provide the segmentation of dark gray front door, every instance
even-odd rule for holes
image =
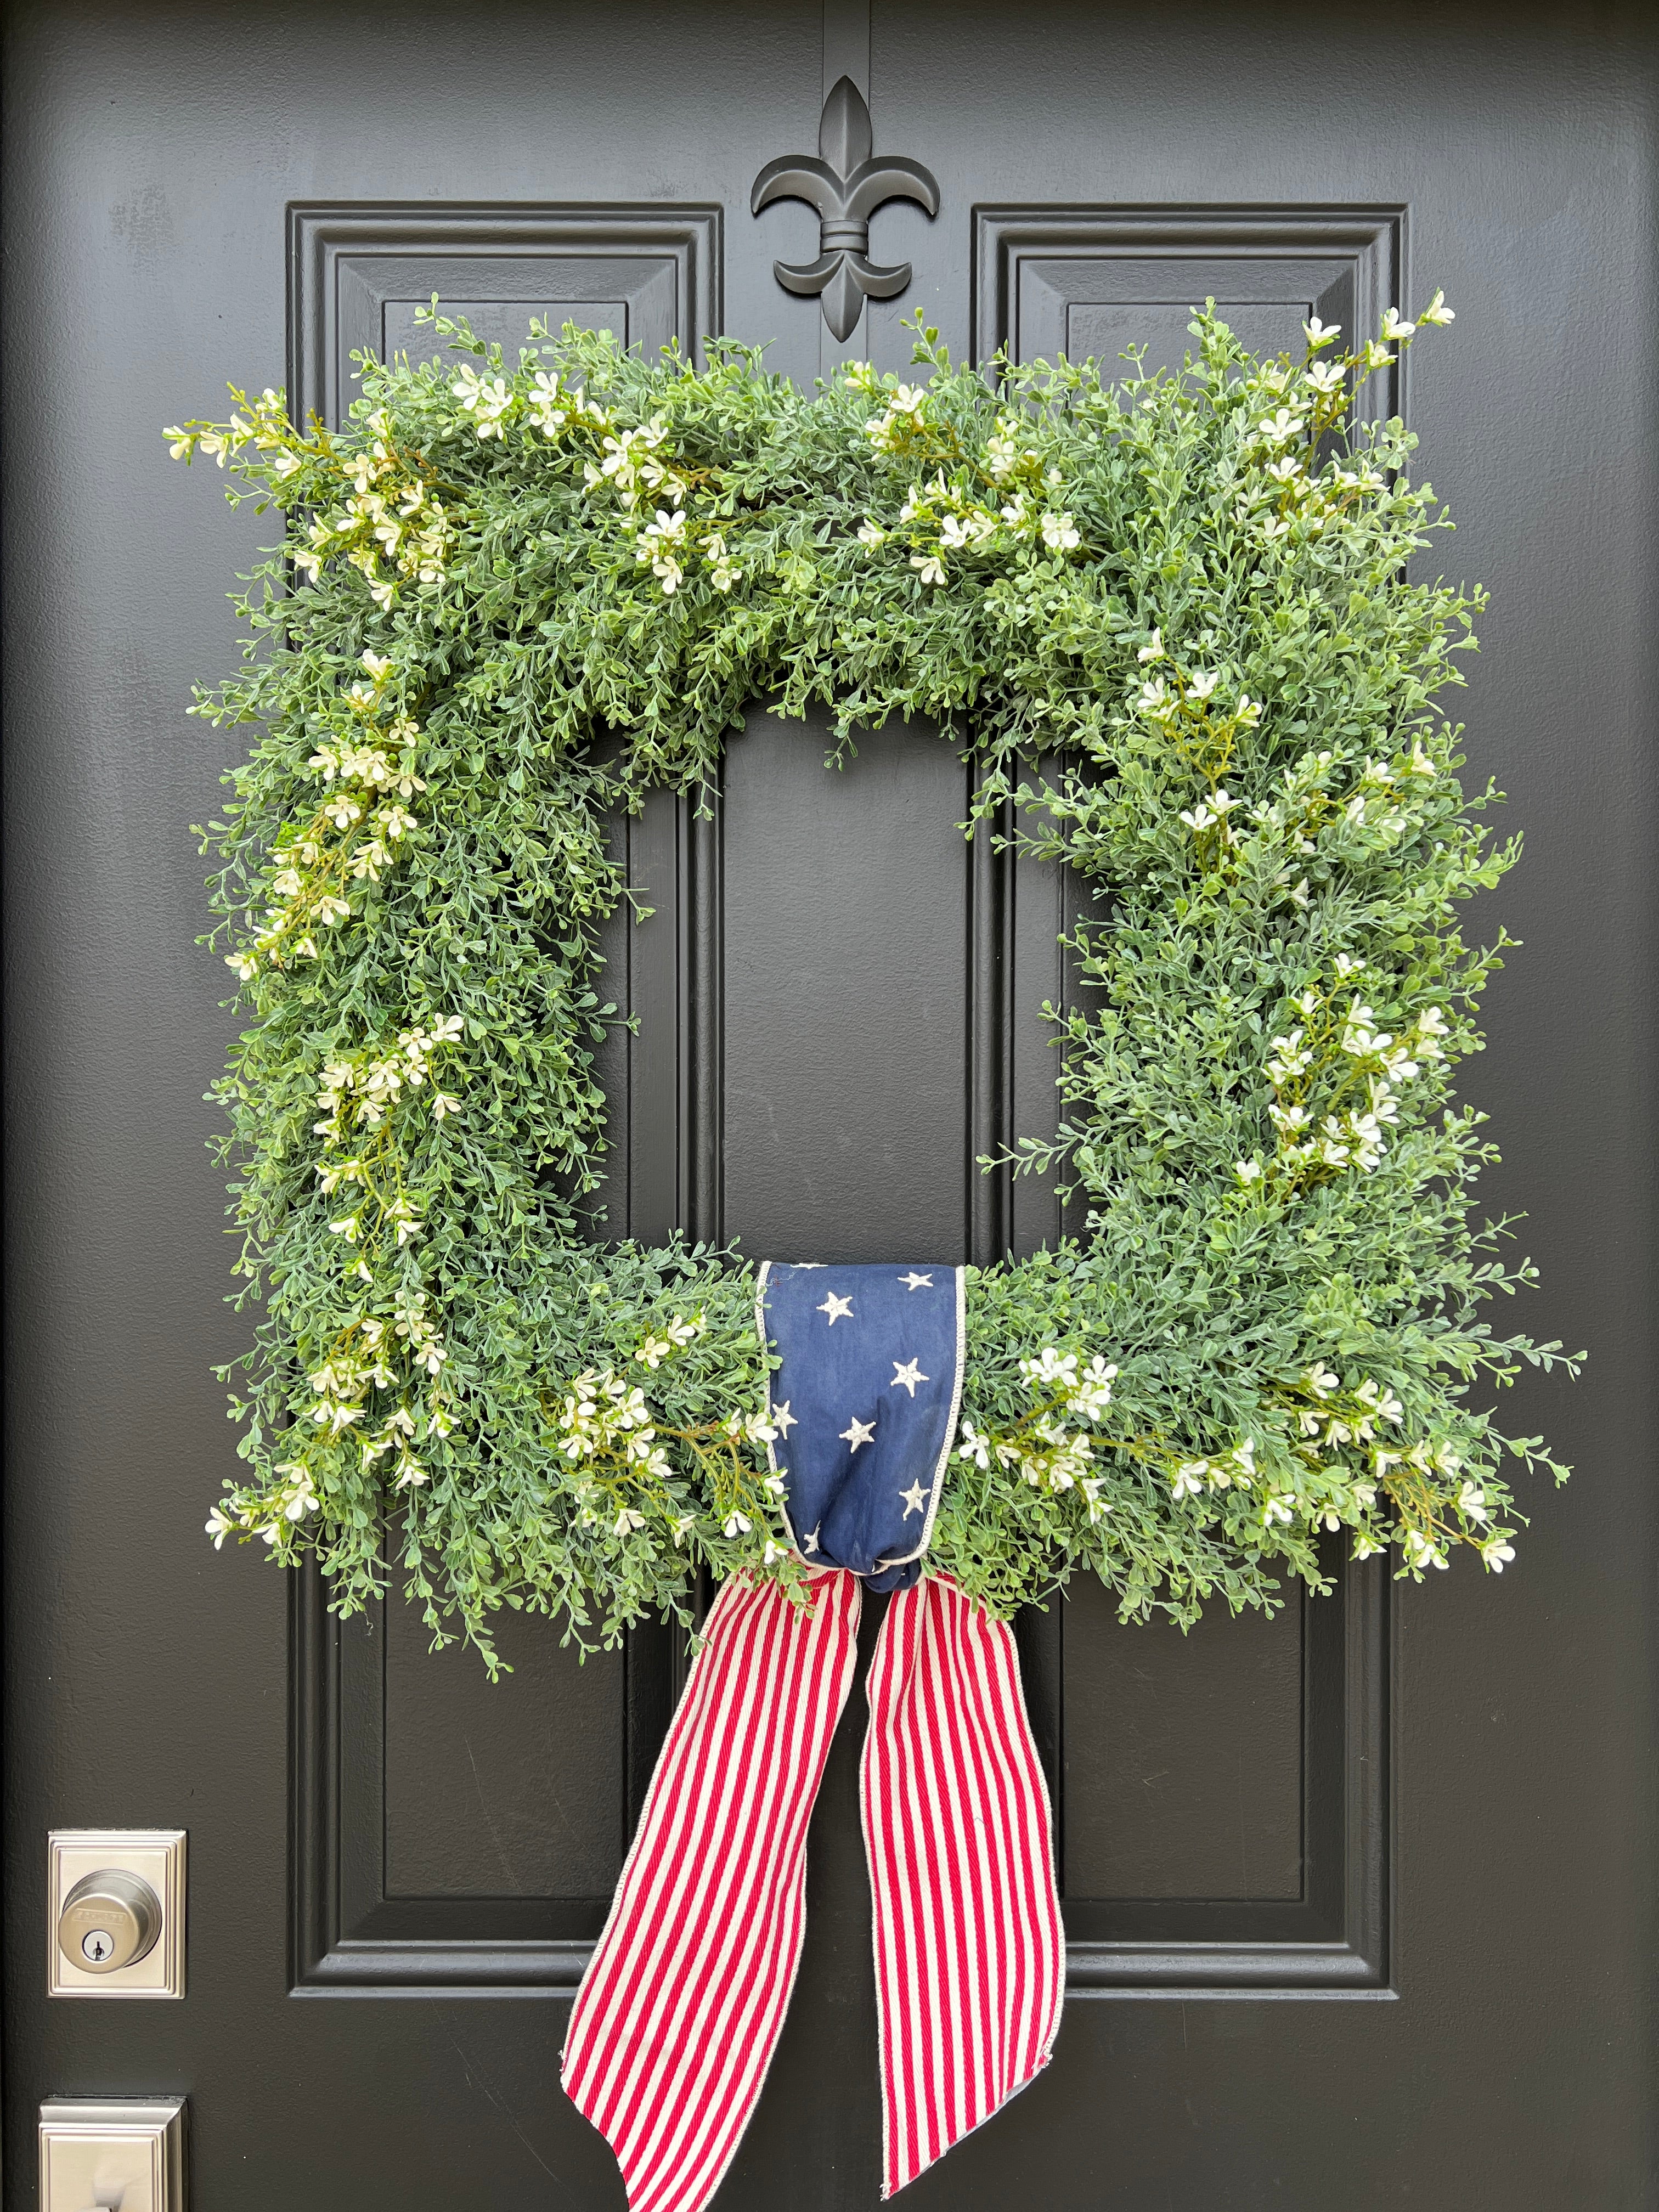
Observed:
[[[215,733],[182,714],[191,678],[228,665],[236,635],[222,596],[269,532],[168,465],[162,423],[214,409],[226,379],[339,406],[352,345],[410,343],[413,307],[436,289],[509,342],[535,313],[605,325],[648,347],[720,326],[807,380],[845,353],[900,368],[918,305],[958,351],[1179,355],[1189,304],[1211,295],[1252,344],[1292,340],[1304,315],[1363,326],[1443,285],[1459,315],[1399,398],[1462,526],[1441,559],[1492,589],[1467,700],[1471,775],[1501,781],[1530,854],[1480,929],[1502,918],[1526,948],[1491,1001],[1492,1048],[1469,1071],[1505,1151],[1486,1194],[1492,1211],[1523,1206],[1546,1286],[1528,1320],[1595,1356],[1577,1387],[1528,1380],[1509,1418],[1576,1460],[1578,1480],[1540,1494],[1522,1558],[1500,1584],[1468,1571],[1395,1590],[1374,1571],[1272,1624],[1207,1622],[1185,1642],[1082,1593],[1023,1629],[1028,1688],[1058,1808],[1072,1987],[1057,2057],[1017,2104],[915,2186],[917,2211],[1027,2200],[1118,2212],[1405,2205],[1639,2212],[1650,2164],[1654,38],[1643,10],[1410,8],[1344,18],[1300,0],[1269,9],[698,0],[695,5],[112,8],[12,12],[9,78],[8,891],[11,1203],[6,2172],[15,2203],[33,2203],[34,2112],[47,2094],[188,2094],[197,2212],[619,2208],[617,2172],[559,2092],[556,2058],[586,1947],[596,1933],[673,1695],[679,1656],[664,1632],[578,1670],[544,1624],[520,1624],[493,1691],[474,1660],[427,1655],[402,1606],[343,1631],[250,1554],[216,1556],[200,1534],[232,1445],[209,1364],[235,1349],[220,1200],[200,1103],[228,1041],[188,825],[213,811],[235,733]],[[1009,1189],[970,1165],[999,1137],[1051,1119],[1050,1073],[1032,1011],[1062,988],[1060,885],[969,855],[963,769],[926,732],[890,732],[826,775],[819,732],[757,714],[734,744],[712,825],[659,799],[629,830],[629,867],[656,917],[617,933],[617,983],[641,1017],[608,1070],[617,1113],[612,1220],[848,1257],[988,1257],[1055,1227],[1041,1188]],[[867,1896],[854,1800],[860,1698],[838,1740],[813,1835],[807,1959],[762,2108],[722,2205],[873,2205],[880,2154]],[[188,1992],[182,2004],[47,2001],[43,1877],[49,1828],[178,1825],[191,1832]],[[908,295],[867,309],[844,345],[773,261],[809,260],[815,219],[798,203],[748,212],[766,161],[811,150],[826,86],[848,70],[869,94],[878,151],[922,161],[939,181],[940,212],[896,202],[874,218],[873,258],[914,263]],[[896,1013],[883,987],[891,945],[920,981]],[[865,1079],[824,1081],[854,1033]]]

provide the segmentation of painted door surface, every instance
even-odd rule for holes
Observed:
[[[1490,1176],[1493,1212],[1522,1206],[1544,1274],[1528,1325],[1589,1345],[1586,1380],[1528,1380],[1508,1413],[1581,1471],[1500,1583],[1464,1568],[1425,1592],[1345,1573],[1340,1595],[1183,1639],[1125,1628],[1088,1591],[1021,1627],[1035,1723],[1056,1803],[1071,1994],[1052,2068],[915,2188],[915,2206],[1639,2212],[1659,2188],[1652,2162],[1654,23],[1649,10],[1407,5],[1348,15],[1279,5],[1148,9],[1013,0],[615,0],[605,7],[120,4],[12,9],[8,129],[8,893],[10,1173],[6,2180],[33,2203],[33,2130],[46,2095],[187,2094],[197,2212],[620,2206],[613,2164],[560,2094],[556,2065],[571,1992],[598,1930],[683,1665],[661,1629],[579,1669],[544,1623],[517,1623],[494,1690],[465,1653],[431,1656],[402,1604],[343,1628],[250,1553],[215,1556],[201,1522],[230,1463],[212,1363],[237,1347],[203,1095],[228,1039],[188,824],[212,813],[235,733],[184,714],[191,677],[210,677],[237,648],[224,592],[270,532],[168,464],[159,426],[210,412],[229,378],[337,414],[350,352],[417,343],[412,315],[434,290],[509,343],[534,313],[605,325],[648,348],[714,331],[771,343],[773,366],[808,380],[844,355],[908,361],[900,319],[917,306],[958,352],[1179,356],[1189,306],[1210,295],[1251,344],[1278,346],[1308,315],[1363,328],[1443,284],[1459,317],[1396,392],[1462,528],[1437,558],[1492,588],[1467,696],[1471,773],[1495,775],[1529,842],[1526,863],[1477,927],[1516,933],[1467,1091],[1492,1113],[1504,1164]],[[820,726],[781,725],[757,708],[733,743],[717,818],[698,823],[668,798],[619,833],[655,915],[611,940],[612,987],[640,1018],[607,1063],[617,1164],[611,1219],[657,1237],[676,1223],[750,1249],[853,1258],[988,1259],[1059,1226],[1042,1187],[979,1176],[975,1156],[1053,1122],[1052,1063],[1034,1009],[1063,990],[1060,884],[962,842],[965,770],[927,730],[890,731],[827,775]],[[870,1923],[854,1791],[861,1698],[850,1700],[812,1832],[807,1954],[772,2078],[720,2205],[828,2211],[874,2203],[880,2158]],[[188,1989],[179,2003],[47,1999],[45,1837],[50,1826],[183,1826],[190,1833]],[[813,214],[796,202],[749,211],[757,171],[814,149],[824,92],[844,71],[868,96],[878,151],[926,165],[940,204],[884,206],[872,258],[914,265],[904,295],[866,307],[843,343],[772,264],[817,252]]]

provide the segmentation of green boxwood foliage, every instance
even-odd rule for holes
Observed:
[[[286,535],[238,603],[252,629],[245,667],[195,709],[258,732],[211,847],[216,927],[247,1020],[221,1086],[252,1344],[229,1374],[245,1468],[208,1523],[290,1562],[313,1548],[348,1610],[401,1572],[440,1637],[459,1629],[484,1648],[501,1604],[557,1612],[580,1641],[613,1640],[644,1609],[684,1607],[698,1568],[804,1578],[780,1522],[749,1265],[735,1251],[595,1244],[580,1218],[604,1176],[604,1109],[593,1054],[611,1022],[598,932],[629,890],[606,843],[605,816],[657,785],[711,792],[726,732],[758,695],[789,715],[828,702],[842,745],[892,716],[933,718],[979,769],[971,836],[1012,800],[1019,839],[1090,878],[1093,917],[1076,930],[1082,1004],[1048,1010],[1063,1038],[1060,1141],[1022,1144],[1018,1168],[1055,1174],[1085,1207],[1086,1236],[1027,1261],[971,1272],[965,1419],[931,1559],[1001,1612],[1092,1570],[1133,1617],[1274,1603],[1285,1572],[1324,1588],[1331,1536],[1420,1579],[1464,1541],[1494,1571],[1514,1555],[1506,1455],[1562,1473],[1534,1439],[1501,1437],[1478,1392],[1561,1350],[1492,1334],[1482,1304],[1534,1278],[1472,1214],[1471,1182],[1492,1152],[1449,1089],[1498,951],[1463,943],[1458,910],[1511,865],[1459,782],[1458,731],[1437,711],[1480,597],[1407,577],[1407,558],[1445,524],[1399,420],[1356,426],[1357,395],[1414,333],[1392,310],[1381,337],[1346,351],[1316,322],[1304,360],[1251,358],[1207,311],[1181,373],[1114,376],[1066,362],[969,372],[919,327],[915,386],[854,366],[807,397],[735,344],[647,362],[570,326],[507,362],[433,305],[428,321],[460,364],[363,362],[346,428],[292,425],[275,392],[167,434],[287,514]]]

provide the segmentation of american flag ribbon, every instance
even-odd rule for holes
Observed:
[[[720,1589],[659,1758],[608,1919],[574,2007],[563,2057],[562,2085],[617,2156],[632,2212],[701,2212],[716,2192],[758,2100],[794,1982],[804,1939],[806,1837],[812,1806],[854,1669],[862,1586],[854,1573],[832,1569],[816,1576],[810,1610],[771,1582],[735,1577]],[[863,1824],[872,1883],[884,2115],[884,2197],[894,2194],[986,2119],[1048,2063],[1059,2024],[1065,1966],[1047,1790],[1029,1727],[1012,1633],[944,1578],[927,1577],[891,1596],[866,1680],[871,1717],[862,1765]]]

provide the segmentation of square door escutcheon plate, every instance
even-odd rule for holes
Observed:
[[[181,1830],[63,1829],[50,1832],[47,1902],[48,1989],[50,1996],[111,1999],[173,1999],[185,1995],[185,1864],[186,1831]],[[66,1898],[83,1876],[113,1869],[138,1876],[152,1889],[161,1907],[161,1931],[152,1949],[129,1966],[103,1975],[84,1971],[61,1948],[57,1930]]]
[[[42,2104],[40,2118],[40,2212],[88,2212],[88,2208],[118,2205],[123,2212],[185,2212],[184,2103],[183,2099],[118,2100],[64,2099]]]

